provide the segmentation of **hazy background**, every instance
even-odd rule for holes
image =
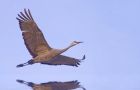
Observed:
[[[66,81],[77,80],[88,90],[140,90],[140,0],[1,0],[0,3],[0,38],[1,43],[0,46],[0,54],[1,58],[0,69],[0,90],[32,90],[28,87],[20,84],[16,82],[16,79],[20,79],[36,83],[41,83],[51,81]],[[72,40],[84,41],[84,43],[76,46],[72,48],[64,54],[70,56],[77,58],[81,58],[85,53],[86,59],[81,64],[78,68],[74,67],[64,66],[54,66],[35,64],[31,66],[27,66],[22,68],[16,68],[16,65],[27,61],[32,58],[25,47],[19,27],[18,23],[16,19],[18,13],[25,8],[29,8],[36,22],[44,34],[50,46],[57,48],[63,48],[67,46]]]

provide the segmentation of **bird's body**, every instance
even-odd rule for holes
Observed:
[[[17,67],[21,67],[27,65],[37,63],[53,65],[63,65],[78,66],[80,64],[81,60],[79,59],[77,59],[69,57],[62,55],[61,54],[66,51],[70,48],[82,42],[73,41],[68,47],[67,47],[63,49],[55,49],[49,46],[49,45],[45,39],[43,34],[40,29],[39,29],[32,16],[29,9],[28,12],[25,8],[24,13],[20,12],[21,13],[17,15],[20,16],[16,19],[19,21],[20,28],[22,32],[22,37],[23,35],[24,42],[29,52],[32,56],[32,59],[30,60],[26,63],[21,64],[17,65]],[[83,56],[83,59],[85,59],[85,56]]]
[[[46,62],[50,60],[52,58],[53,58],[58,55],[62,53],[62,51],[58,49],[52,49],[48,52],[46,52],[42,53],[31,60],[34,60],[35,63]]]

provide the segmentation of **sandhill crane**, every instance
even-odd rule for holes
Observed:
[[[84,60],[85,58],[85,54],[82,59],[77,59],[70,57],[62,55],[61,54],[66,51],[70,48],[80,43],[82,43],[83,42],[74,41],[67,47],[63,49],[57,49],[51,48],[45,39],[42,32],[41,31],[34,20],[31,14],[29,8],[28,10],[24,9],[24,12],[20,12],[20,13],[16,19],[19,21],[19,25],[22,32],[22,34],[26,47],[31,55],[32,55],[32,59],[25,63],[17,65],[17,67],[22,67],[28,65],[35,64],[33,63],[38,63],[52,65],[66,65],[79,67],[77,66],[80,64],[81,60]]]
[[[27,85],[33,89],[34,90],[73,90],[79,88],[84,89],[82,90],[87,90],[85,88],[81,86],[79,82],[77,80],[75,81],[61,82],[51,82],[36,84],[31,82],[27,82],[22,80],[17,80],[17,82]]]

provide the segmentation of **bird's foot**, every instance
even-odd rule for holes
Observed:
[[[81,60],[84,60],[86,58],[85,54]]]
[[[17,68],[25,66],[23,65],[25,64],[20,64],[16,66]]]
[[[27,62],[29,64],[34,64],[34,63],[32,59]]]

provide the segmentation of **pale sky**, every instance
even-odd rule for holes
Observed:
[[[32,89],[16,82],[16,79],[19,79],[27,81],[36,83],[40,83],[52,81],[68,81],[77,80],[88,90],[140,90],[140,39],[140,0],[21,0],[1,0],[0,3],[0,23],[1,21],[0,30],[1,30],[0,37],[1,44],[0,53],[1,57],[0,72],[1,75],[0,80],[1,85],[0,90],[30,90]],[[57,48],[63,48],[69,45],[72,41],[76,40],[85,42],[82,44],[80,44],[72,48],[63,54],[65,55],[77,58],[81,58],[85,53],[86,58],[81,64],[78,68],[74,67],[66,66],[55,66],[36,64],[28,66],[21,68],[16,68],[16,65],[28,61],[31,57],[26,48],[24,44],[17,20],[16,19],[18,13],[22,11],[25,8],[30,9],[31,12],[36,22],[43,33],[50,46]]]

